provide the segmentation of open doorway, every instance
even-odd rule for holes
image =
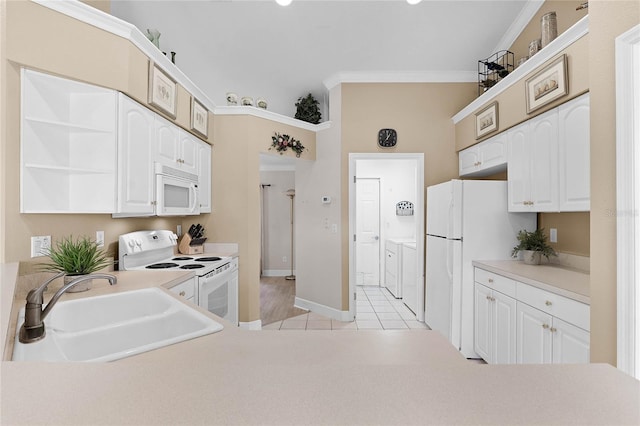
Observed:
[[[292,222],[295,218],[295,212],[293,208],[293,195],[295,188],[295,158],[261,154],[260,159],[261,232],[260,277],[260,318],[263,326],[308,312],[294,306],[295,296],[295,276],[294,239]]]
[[[371,328],[377,328],[375,322],[379,322],[380,328],[407,328],[407,321],[424,321],[424,281],[423,277],[424,217],[424,157],[423,153],[409,154],[353,154],[349,154],[349,232],[351,243],[349,247],[349,311],[359,324],[363,321],[371,321]]]

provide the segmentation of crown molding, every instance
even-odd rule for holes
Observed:
[[[528,0],[524,7],[500,40],[493,51],[496,52],[503,50],[508,50],[513,44],[517,38],[522,32],[527,25],[531,22],[533,18],[545,2],[544,0]]]
[[[310,123],[280,114],[252,106],[218,106],[212,111],[216,115],[245,115],[268,119],[268,120],[315,132],[327,129],[331,127],[331,122],[328,121],[317,124]]]
[[[365,71],[347,71],[334,74],[323,81],[323,85],[329,90],[340,84],[347,83],[442,83],[465,82],[473,82],[477,81],[477,72],[473,71],[417,71],[395,72]]]
[[[86,4],[76,0],[30,0],[35,3],[105,31],[126,39],[131,42],[161,68],[201,102],[206,107],[211,111],[217,106],[179,69],[136,27],[129,23]]]
[[[563,51],[569,46],[584,36],[588,34],[589,26],[589,16],[587,15],[559,36],[531,58],[518,67],[507,76],[481,95],[459,112],[452,117],[452,121],[456,124],[468,116],[474,113],[481,107],[489,102],[498,95],[513,85],[517,83],[524,77]]]

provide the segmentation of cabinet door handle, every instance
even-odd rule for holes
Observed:
[[[550,329],[550,333],[551,331],[552,333],[557,331],[557,329],[553,327],[551,327]]]
[[[550,326],[547,324],[542,324],[543,329],[549,329]]]
[[[492,298],[488,295],[487,294],[486,299],[490,301],[491,299]]]
[[[552,302],[548,300],[546,302],[545,300],[545,305],[547,306],[551,306],[552,304]]]
[[[185,291],[181,291],[179,294],[179,295],[184,297],[186,294],[186,292]]]
[[[489,278],[488,281],[489,283],[493,283],[495,281],[491,278]]]

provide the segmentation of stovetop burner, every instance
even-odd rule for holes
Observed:
[[[198,269],[203,268],[206,266],[199,264],[188,264],[180,266],[181,269]]]
[[[152,264],[145,267],[148,269],[166,269],[176,267],[178,266],[178,264],[169,262],[164,262],[166,263],[162,263]]]
[[[190,257],[185,256],[181,257],[176,257],[170,260],[177,261],[182,261],[191,260],[194,258]]]
[[[197,261],[208,262],[213,261],[217,261],[222,259],[219,257],[203,257],[195,259]]]

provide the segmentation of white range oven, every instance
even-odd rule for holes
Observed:
[[[119,270],[127,271],[136,270],[152,270],[161,271],[192,270],[196,276],[195,299],[199,306],[220,317],[238,326],[238,263],[237,258],[200,255],[189,255],[175,254],[178,237],[173,232],[166,230],[152,230],[150,231],[138,231],[121,235],[119,239]]]

